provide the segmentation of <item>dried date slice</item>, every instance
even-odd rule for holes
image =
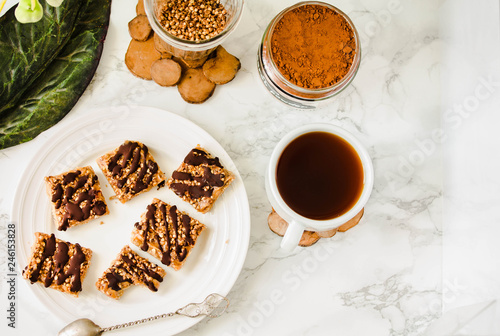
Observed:
[[[146,15],[145,9],[144,6],[144,0],[138,0],[138,2],[136,6],[136,14],[139,15]]]
[[[125,63],[127,67],[134,75],[143,79],[150,80],[152,79],[151,74],[151,66],[155,61],[160,59],[162,55],[158,52],[154,46],[154,42],[153,38],[150,38],[146,41],[142,42],[132,39],[127,50],[125,57]]]
[[[280,236],[283,237],[287,229],[288,225],[288,223],[281,217],[276,213],[274,209],[273,209],[271,213],[269,214],[268,219],[268,225],[271,230],[271,231]]]
[[[186,102],[194,104],[202,103],[212,96],[216,86],[216,84],[207,79],[203,73],[203,71],[200,67],[195,69],[187,69],[180,81],[178,85],[178,90],[181,96]]]
[[[182,70],[181,66],[173,60],[164,58],[156,61],[152,65],[151,70],[151,74],[152,78],[155,82],[161,86],[174,86],[179,80],[181,78]]]
[[[214,56],[207,60],[203,65],[203,71],[205,75],[208,79],[216,84],[224,84],[230,82],[235,76],[238,71],[241,67],[239,59],[227,52],[222,46],[218,46],[211,56]]]
[[[139,41],[147,41],[150,36],[152,32],[152,29],[149,23],[148,19],[146,15],[138,15],[128,23],[129,34],[134,40]]]
[[[317,231],[318,236],[320,236],[322,238],[330,238],[334,236],[337,232],[337,228],[326,231]]]
[[[364,214],[364,207],[359,213],[350,220],[344,224],[338,227],[337,230],[340,232],[345,232],[350,229],[357,225],[363,216]]]
[[[300,246],[309,246],[317,242],[321,238],[330,238],[334,236],[337,232],[345,232],[353,227],[358,224],[364,213],[364,207],[357,215],[350,220],[344,224],[335,229],[330,230],[321,232],[305,231],[299,243]],[[272,232],[280,236],[284,236],[285,233],[288,226],[288,223],[273,210],[268,217],[268,225]]]
[[[321,238],[316,232],[312,231],[309,231],[305,230],[299,242],[299,246],[304,247],[312,246],[314,244]]]

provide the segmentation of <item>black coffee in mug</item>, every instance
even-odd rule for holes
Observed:
[[[355,205],[363,191],[364,174],[361,160],[352,145],[339,136],[325,132],[310,132],[299,136],[287,145],[279,158],[276,173],[276,181],[278,190],[285,203],[296,213],[313,220],[327,220],[341,216]]]

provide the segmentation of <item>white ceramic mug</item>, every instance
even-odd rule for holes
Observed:
[[[292,251],[298,244],[305,229],[318,232],[331,230],[337,228],[351,219],[361,211],[369,199],[373,186],[374,174],[372,162],[367,151],[358,139],[347,131],[335,125],[324,123],[317,124],[311,124],[300,127],[286,134],[278,143],[272,152],[265,178],[266,182],[266,190],[268,198],[272,206],[279,216],[288,222],[288,227],[281,243],[281,248],[288,251]],[[350,209],[339,216],[331,219],[323,220],[316,220],[305,217],[292,210],[285,202],[279,192],[276,179],[276,170],[281,156],[284,150],[293,140],[302,135],[310,132],[324,132],[333,134],[345,140],[353,147],[361,161],[363,172],[363,189],[357,201]]]

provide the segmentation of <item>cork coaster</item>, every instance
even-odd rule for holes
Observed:
[[[327,231],[318,232],[305,230],[298,245],[304,247],[310,246],[314,244],[321,238],[329,238],[334,236],[338,232],[345,232],[358,224],[364,213],[364,207],[359,213],[350,220],[344,224],[335,229]],[[272,211],[268,217],[268,225],[272,232],[282,237],[285,233],[289,224],[272,209]]]

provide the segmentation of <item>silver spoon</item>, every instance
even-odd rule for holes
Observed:
[[[90,320],[85,318],[76,320],[63,328],[58,334],[58,336],[97,336],[105,332],[133,326],[144,323],[167,317],[171,317],[175,315],[180,315],[190,317],[192,318],[204,315],[213,318],[217,317],[223,314],[229,305],[229,300],[223,296],[214,293],[207,296],[203,302],[199,303],[191,303],[181,308],[174,312],[159,315],[135,321],[104,328],[102,328]]]

